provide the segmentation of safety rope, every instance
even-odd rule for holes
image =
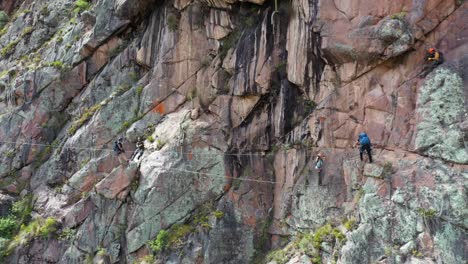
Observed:
[[[284,184],[284,182],[266,180],[262,180],[243,178],[224,175],[222,174],[206,173],[198,171],[189,170],[185,169],[171,168],[170,169],[166,169],[166,171],[175,171],[184,172],[201,175],[201,176],[206,175],[212,176],[216,178],[229,179],[240,181],[244,181],[260,183],[275,184],[277,183]],[[62,147],[48,144],[42,144],[19,142],[0,141],[0,143],[11,144],[27,145],[38,146],[42,146],[54,148],[60,148]],[[89,148],[67,147],[63,147],[61,148],[68,149],[90,150],[97,151],[113,151],[112,149],[100,148]],[[266,154],[252,153],[225,153],[221,155],[231,155],[235,156],[240,155],[264,155]],[[194,155],[192,154],[198,155],[193,152],[187,152],[182,154]],[[302,185],[306,186],[311,184],[307,184],[294,184],[294,186],[298,185]],[[174,153],[178,154],[181,152],[172,151],[168,154]],[[203,156],[211,156],[204,154],[197,154]],[[131,151],[125,151],[128,152],[133,152]],[[217,155],[216,153],[212,155]],[[306,175],[309,176],[310,174]]]

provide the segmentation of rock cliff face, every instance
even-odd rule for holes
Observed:
[[[345,264],[388,263],[464,263],[468,257],[468,54],[468,2],[456,0],[402,0],[394,1],[302,0],[280,1],[244,0],[92,0],[1,0],[0,59],[0,250],[2,263],[341,263]],[[373,143],[374,163],[362,162],[354,144],[360,131],[366,131]],[[426,75],[422,74],[426,48],[435,47],[443,53],[444,63]],[[131,160],[138,136],[144,139],[145,151],[141,159]],[[314,168],[314,158],[319,151],[327,156],[320,176]],[[113,150],[113,142],[123,136],[124,153],[117,155]]]

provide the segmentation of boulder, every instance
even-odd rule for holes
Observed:
[[[365,164],[364,169],[363,175],[367,177],[382,178],[383,176],[383,171],[384,171],[383,167],[375,164],[367,163],[369,164]]]

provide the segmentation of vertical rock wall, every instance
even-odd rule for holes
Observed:
[[[265,263],[462,263],[467,257],[467,137],[466,32],[467,3],[455,0],[377,1],[326,1],[318,0],[262,1],[211,0],[207,1],[100,0],[90,1],[33,1],[0,1],[10,20],[0,32],[0,221],[14,216],[18,224],[10,234],[0,234],[0,252],[5,263]],[[373,142],[374,165],[361,162],[354,144],[360,131],[366,131]],[[426,76],[422,75],[424,51],[430,46],[442,51],[445,62]],[[13,201],[26,201],[34,208],[25,218],[19,218]],[[131,160],[138,136],[144,138],[145,152],[139,161]],[[326,155],[324,168],[319,174],[314,168],[314,158],[319,151]],[[124,154],[113,153],[113,142],[123,136]]]

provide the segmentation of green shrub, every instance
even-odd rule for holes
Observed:
[[[415,249],[413,250],[412,251],[412,255],[418,258],[424,257],[423,256],[423,254],[417,250]]]
[[[311,260],[312,263],[315,264],[321,264],[322,262],[321,256],[314,256]]]
[[[421,216],[425,218],[434,218],[436,215],[436,210],[432,209],[433,208],[428,209],[424,208],[419,208],[418,211]]]
[[[114,91],[115,96],[119,96],[123,94],[128,91],[131,87],[131,85],[129,84],[125,84],[118,86],[118,87],[115,92]]]
[[[135,72],[130,72],[129,74],[129,78],[132,80],[130,81],[137,82],[139,78],[137,73]]]
[[[4,217],[0,218],[0,237],[2,238],[11,239],[17,230],[19,226],[18,227],[17,220],[12,216],[6,216],[8,217]]]
[[[267,262],[274,261],[278,264],[284,264],[288,262],[289,258],[289,257],[285,251],[280,249],[278,250],[276,250],[269,253],[266,258],[267,260]]]
[[[81,13],[86,10],[89,9],[90,5],[90,3],[86,0],[77,0],[75,3],[74,10],[72,10],[76,13]]]
[[[353,218],[349,219],[345,219],[344,223],[343,224],[345,228],[349,231],[353,230],[355,228],[356,220]]]
[[[81,117],[73,122],[71,126],[68,130],[68,134],[71,136],[85,123],[98,111],[102,108],[102,105],[101,104],[97,104],[85,110]]]
[[[151,136],[149,136],[146,138],[148,142],[149,141],[151,143],[153,143],[155,141],[154,137],[150,135]]]
[[[149,247],[155,252],[160,252],[167,248],[168,241],[169,237],[169,233],[165,230],[160,230],[155,240],[149,242]]]
[[[217,210],[212,214],[217,218],[215,219],[220,219],[224,217],[224,212],[222,211]]]
[[[49,217],[50,218],[45,219],[44,223],[42,223],[39,229],[38,234],[40,236],[44,238],[47,238],[50,234],[55,232],[57,229],[57,220],[53,218]]]
[[[45,238],[56,231],[57,221],[50,217],[46,219],[40,218],[36,219],[27,225],[22,224],[18,234],[14,236],[14,237],[9,244],[6,250],[6,254],[8,254],[16,248],[16,247],[28,244],[33,238],[40,237]]]
[[[169,14],[167,18],[167,21],[168,29],[173,32],[177,30],[178,28],[178,24],[179,22],[177,16],[173,14]]]
[[[48,17],[50,13],[50,10],[49,10],[47,5],[45,5],[41,8],[40,13],[40,14],[44,16],[44,17]]]
[[[7,14],[2,10],[0,10],[0,29],[3,29],[5,25],[9,22],[9,18]]]
[[[107,255],[107,251],[106,249],[102,247],[98,247],[97,255],[99,256],[103,256]]]
[[[139,86],[136,88],[136,92],[137,96],[140,96],[142,94],[143,90],[143,86]]]
[[[0,37],[7,33],[7,32],[9,28],[8,26],[4,26],[0,31]]]
[[[323,241],[327,240],[332,232],[332,227],[330,224],[326,224],[318,229],[314,234],[313,240],[312,244],[313,242],[314,247],[319,248],[321,248],[321,245]]]
[[[230,49],[235,47],[241,35],[240,31],[238,30],[234,30],[234,31],[229,34],[229,35],[222,39],[222,43],[220,49],[219,48],[219,53],[221,58],[225,58],[227,54],[227,53]]]
[[[316,107],[316,103],[313,101],[309,100],[305,100],[304,105],[304,110],[306,115],[308,115],[313,112]]]
[[[404,20],[407,14],[408,13],[404,11],[402,12],[396,13],[390,16],[391,19]]]
[[[159,150],[163,148],[165,146],[166,142],[160,139],[157,139],[156,142],[157,147],[155,147]]]
[[[19,42],[20,40],[19,38],[9,43],[3,48],[1,49],[0,54],[4,57],[5,57],[11,54],[15,51],[16,46]]]
[[[22,32],[22,37],[23,37],[31,33],[32,33],[32,32],[34,29],[34,27],[30,26],[26,27],[25,27]]]
[[[15,156],[15,151],[13,150],[9,150],[5,153],[6,157],[10,158]]]
[[[16,202],[13,203],[11,211],[20,224],[29,221],[32,211],[33,208],[32,203],[32,196],[28,195]]]
[[[346,240],[346,236],[337,228],[333,228],[332,233],[335,238],[341,242],[344,242]]]
[[[59,239],[63,240],[67,240],[69,241],[73,239],[75,235],[75,231],[74,230],[69,228],[64,228],[66,229],[63,229],[59,235]]]
[[[129,121],[125,121],[122,126],[122,130],[128,130],[126,129],[130,128],[131,124]]]
[[[189,234],[193,232],[194,228],[191,226],[187,224],[176,224],[178,225],[174,225],[169,231],[169,234],[167,242],[167,248],[176,248],[183,244],[184,240],[187,236]]]
[[[63,66],[63,62],[59,61],[52,61],[54,62],[50,62],[46,63],[46,66],[51,67],[53,67],[60,70],[61,69],[62,69],[64,65]]]

